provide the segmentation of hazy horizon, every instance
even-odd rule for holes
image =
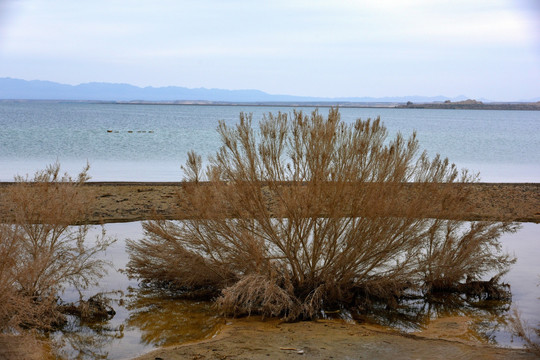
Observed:
[[[149,87],[141,87],[127,83],[89,82],[72,85],[38,79],[32,80],[26,80],[7,77],[0,77],[0,100],[37,100],[118,101],[193,101],[238,102],[350,102],[368,103],[373,102],[404,103],[408,101],[423,102],[462,101],[469,98],[464,94],[454,97],[448,97],[443,94],[433,95],[417,95],[373,97],[368,96],[360,97],[310,97],[298,95],[282,94],[270,94],[257,89],[241,89],[191,88],[177,86]],[[476,100],[480,100],[490,102],[490,99],[481,98]],[[534,101],[540,100],[539,96]]]
[[[445,96],[453,98],[463,95],[469,98],[497,101],[525,101],[540,97],[540,3],[533,0],[509,0],[449,1],[418,0],[405,2],[392,0],[371,1],[279,0],[267,3],[238,0],[229,1],[203,0],[198,2],[163,0],[150,3],[119,0],[112,1],[74,2],[67,0],[0,0],[0,77],[49,81],[73,85],[95,82],[157,87],[176,86],[194,89],[256,89],[269,94],[331,98],[358,97]]]

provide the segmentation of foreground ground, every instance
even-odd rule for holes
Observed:
[[[462,317],[451,317],[434,320],[424,331],[413,334],[403,334],[377,326],[352,324],[339,321],[320,321],[314,322],[280,323],[276,320],[264,321],[254,318],[231,320],[214,338],[195,343],[160,349],[142,356],[137,360],[210,359],[382,359],[392,360],[399,359],[537,359],[535,355],[524,350],[499,348],[483,344],[469,328],[469,319]]]
[[[96,182],[86,184],[83,189],[97,199],[92,212],[92,217],[86,220],[95,223],[102,223],[137,221],[149,219],[157,215],[166,219],[175,219],[182,218],[182,195],[180,183],[158,183],[118,182],[110,183]],[[540,222],[540,184],[518,184],[479,183],[467,185],[472,190],[471,203],[468,209],[461,214],[465,220],[494,220],[532,222]],[[10,183],[0,183],[0,219],[9,219],[9,211],[2,200]]]
[[[424,331],[414,334],[402,334],[385,328],[334,321],[303,322],[287,324],[275,320],[265,321],[255,318],[229,320],[214,338],[195,343],[157,350],[141,357],[140,360],[171,359],[289,359],[303,357],[307,359],[527,359],[539,358],[523,350],[502,349],[484,344],[469,327],[470,319],[460,317],[438,319],[430,324]],[[157,215],[168,219],[181,218],[182,195],[180,183],[89,183],[83,188],[97,199],[90,221],[95,223],[119,222],[145,220]],[[540,222],[540,184],[471,184],[473,194],[470,208],[461,215],[465,220],[494,220]],[[8,221],[10,211],[2,200],[10,183],[0,183],[0,220]],[[0,342],[0,358],[2,358],[2,346]]]

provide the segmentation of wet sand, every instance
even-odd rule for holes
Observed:
[[[159,349],[137,358],[138,360],[211,359],[346,359],[474,359],[537,359],[536,355],[521,349],[504,349],[484,344],[470,334],[469,319],[462,317],[437,319],[423,331],[415,334],[406,334],[373,325],[352,324],[337,320],[290,323],[281,323],[276,320],[263,321],[258,318],[236,319],[230,320],[214,338],[194,343]]]
[[[182,218],[182,189],[180,183],[124,182],[91,182],[84,185],[83,189],[96,199],[91,217],[86,220],[92,223],[105,223],[147,220],[157,216],[167,219],[177,219]],[[540,184],[514,183],[479,183],[466,186],[472,191],[471,202],[466,210],[459,216],[467,220],[500,220],[505,221],[540,222]],[[9,211],[2,199],[10,183],[0,183],[0,219],[9,219]]]

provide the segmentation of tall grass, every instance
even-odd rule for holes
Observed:
[[[240,113],[240,122],[232,128],[220,121],[218,129],[223,144],[204,171],[200,157],[191,151],[184,169],[186,175],[182,195],[187,206],[187,221],[151,221],[144,223],[146,237],[139,241],[129,241],[127,247],[130,253],[129,274],[147,281],[191,292],[217,293],[217,303],[226,313],[239,314],[260,313],[292,320],[313,318],[326,308],[364,306],[375,299],[394,304],[404,292],[411,289],[425,293],[444,290],[457,291],[491,271],[504,272],[513,259],[501,252],[497,240],[501,232],[514,230],[511,224],[487,222],[466,223],[455,219],[460,208],[468,206],[468,194],[462,185],[476,181],[477,177],[457,168],[439,156],[430,161],[425,153],[418,154],[418,143],[415,133],[407,138],[400,134],[389,140],[380,119],[355,122],[349,125],[342,122],[338,109],[330,109],[327,118],[316,111],[308,115],[301,112],[269,114],[260,121],[257,134],[253,128],[251,115]],[[441,218],[430,217],[435,211]]]

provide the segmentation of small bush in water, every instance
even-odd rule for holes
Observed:
[[[11,211],[0,225],[0,334],[17,333],[24,328],[49,329],[61,320],[57,301],[59,296],[66,286],[72,286],[78,289],[84,289],[105,274],[105,262],[96,258],[96,254],[102,251],[113,241],[105,236],[104,232],[90,245],[86,238],[89,225],[71,226],[83,222],[90,211],[91,198],[80,189],[83,184],[88,178],[88,167],[83,170],[76,179],[60,174],[60,164],[54,164],[37,173],[31,179],[18,176],[15,183],[7,188],[2,200]]]

